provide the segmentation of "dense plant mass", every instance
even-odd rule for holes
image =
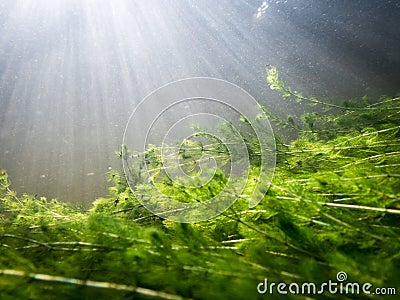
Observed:
[[[367,99],[334,105],[294,92],[281,81],[275,68],[267,67],[267,79],[271,88],[283,93],[283,98],[318,107],[313,112],[298,116],[280,117],[263,108],[276,127],[286,127],[297,134],[298,138],[290,143],[277,137],[277,164],[273,181],[262,202],[255,208],[249,210],[246,192],[258,175],[257,144],[248,134],[246,141],[251,157],[251,171],[244,190],[233,206],[223,214],[209,221],[195,224],[174,223],[155,216],[144,208],[130,189],[123,174],[114,170],[108,174],[113,184],[108,198],[97,199],[89,210],[53,200],[26,195],[18,196],[11,189],[7,174],[1,170],[0,179],[0,299],[183,299],[257,299],[278,297],[276,291],[271,295],[260,295],[256,286],[266,278],[271,282],[299,283],[310,282],[317,284],[335,280],[338,272],[347,272],[348,282],[371,283],[374,287],[396,287],[399,294],[400,280],[400,98],[385,98],[375,103],[368,103]],[[150,185],[156,185],[167,194],[176,195],[182,201],[200,201],[220,192],[226,181],[223,171],[217,172],[213,180],[203,188],[195,189],[172,183],[163,175],[155,146],[144,154],[152,166],[154,182],[142,181],[140,168],[131,170],[131,178],[143,194],[151,196]],[[180,155],[199,156],[198,150],[219,153],[222,162],[230,163],[223,146],[212,142],[208,148],[188,145]],[[328,299],[335,297],[326,292],[322,295],[287,295],[295,299]],[[127,155],[127,151],[121,151],[120,156]]]

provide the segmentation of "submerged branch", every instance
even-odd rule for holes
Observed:
[[[4,269],[0,271],[0,276],[12,276],[28,278],[39,281],[55,282],[60,283],[83,286],[88,287],[96,288],[117,290],[130,292],[134,292],[140,294],[144,296],[153,297],[161,299],[172,300],[178,300],[189,299],[176,295],[140,287],[129,285],[107,282],[87,280],[50,275],[46,274],[30,273],[22,271],[10,269]]]

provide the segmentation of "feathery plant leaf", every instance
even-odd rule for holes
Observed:
[[[128,179],[119,171],[111,170],[108,175],[112,184],[108,197],[95,200],[90,210],[53,200],[17,194],[11,189],[7,173],[0,170],[0,287],[2,299],[217,299],[263,299],[257,292],[257,284],[267,278],[271,282],[308,282],[321,283],[336,279],[338,271],[346,272],[351,282],[370,282],[375,287],[399,287],[400,269],[400,123],[399,98],[383,99],[377,103],[351,101],[340,105],[329,104],[293,91],[280,79],[276,68],[268,67],[266,76],[271,88],[280,91],[286,99],[330,108],[323,113],[310,111],[302,116],[280,117],[262,106],[271,121],[296,132],[300,138],[289,142],[277,137],[277,164],[272,184],[259,205],[249,210],[247,201],[258,179],[260,145],[246,126],[253,121],[242,118],[242,135],[250,156],[250,172],[245,176],[236,176],[234,186],[226,190],[227,179],[224,170],[231,163],[227,149],[220,141],[203,137],[207,143],[197,143],[189,140],[179,146],[170,145],[171,149],[180,155],[179,166],[191,174],[197,174],[196,164],[211,153],[222,165],[207,184],[194,188],[190,178],[173,181],[167,176],[160,154],[160,145],[153,145],[144,153],[132,153],[124,146],[117,154],[127,165]],[[205,201],[219,193],[237,197],[235,204],[216,218],[195,224],[174,223],[154,215],[144,208],[138,196],[155,200],[154,185],[167,197],[173,197],[183,202]],[[128,165],[131,156],[143,157],[151,176],[149,182],[144,165]],[[229,125],[219,129],[229,136]],[[128,181],[135,187],[135,193],[129,188]],[[200,128],[194,128],[195,133],[202,134]],[[243,191],[237,190],[236,185],[245,187]],[[331,297],[327,292],[319,297]]]

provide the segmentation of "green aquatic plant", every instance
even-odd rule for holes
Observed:
[[[260,204],[253,208],[248,207],[248,195],[259,174],[259,144],[245,128],[249,120],[243,119],[243,136],[251,155],[249,174],[245,177],[236,177],[237,185],[246,186],[240,194],[233,188],[224,192],[237,196],[237,201],[221,215],[208,221],[191,224],[175,223],[154,215],[142,206],[139,197],[152,197],[152,186],[156,185],[165,195],[173,196],[183,202],[202,201],[221,192],[227,182],[222,168],[229,164],[229,154],[223,144],[215,140],[200,145],[190,141],[176,148],[187,172],[198,172],[191,162],[201,160],[204,153],[218,157],[222,166],[208,184],[198,189],[169,180],[162,163],[159,145],[154,145],[145,153],[130,153],[126,148],[117,154],[128,163],[130,156],[142,156],[150,169],[150,181],[145,175],[144,165],[127,165],[128,179],[119,171],[111,170],[108,175],[112,184],[108,197],[95,200],[90,210],[57,201],[17,194],[11,189],[7,174],[0,171],[0,283],[1,299],[186,299],[257,299],[278,297],[276,292],[272,295],[262,295],[257,292],[257,285],[267,277],[269,282],[321,284],[330,280],[335,281],[338,272],[347,272],[348,282],[371,283],[373,287],[400,288],[400,132],[399,98],[383,99],[378,103],[356,102],[334,105],[293,92],[279,77],[275,68],[269,67],[267,73],[271,88],[282,92],[285,99],[299,101],[323,108],[305,115],[281,117],[263,107],[270,120],[297,133],[299,138],[289,142],[277,137],[277,164],[272,184]],[[295,299],[329,299],[334,297],[327,292],[320,295],[291,295]],[[129,186],[128,181],[136,188],[134,194]],[[229,133],[229,129],[221,127],[221,132]]]

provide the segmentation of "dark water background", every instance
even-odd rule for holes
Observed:
[[[270,92],[265,81],[265,63],[275,65],[285,80],[298,90],[334,102],[365,95],[375,98],[382,94],[393,95],[400,90],[400,2],[359,0],[345,1],[313,1],[307,0],[267,1],[234,1],[196,0],[187,1],[147,0],[2,0],[0,6],[0,167],[7,170],[11,178],[13,188],[17,191],[57,198],[68,201],[89,203],[99,196],[106,195],[106,172],[110,166],[118,168],[120,164],[114,153],[121,143],[124,127],[135,104],[155,89],[174,80],[195,76],[208,76],[228,80],[244,88],[270,109],[280,112],[300,109],[281,101],[276,95]]]

